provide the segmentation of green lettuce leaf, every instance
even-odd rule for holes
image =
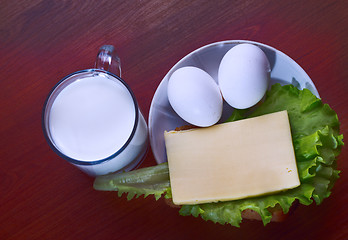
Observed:
[[[336,159],[340,152],[343,141],[343,135],[339,135],[339,122],[336,113],[326,104],[316,97],[308,89],[298,90],[295,86],[275,84],[266,94],[265,101],[250,114],[251,110],[235,110],[228,121],[234,121],[280,111],[287,110],[288,112],[297,164],[301,185],[296,188],[274,194],[233,201],[182,206],[179,213],[184,216],[190,215],[221,224],[230,224],[239,228],[242,218],[242,211],[250,209],[259,213],[264,225],[271,221],[272,215],[268,209],[279,205],[284,213],[288,212],[293,203],[297,200],[304,205],[308,205],[315,201],[318,205],[331,194],[331,190],[335,182],[339,177],[339,172],[336,168]],[[171,198],[168,164],[164,163],[156,166],[137,170],[125,173],[97,177],[93,187],[98,190],[112,190],[119,191],[119,196],[124,192],[128,192],[128,199],[144,194],[146,196],[153,193],[157,199],[164,194],[166,198]]]
[[[333,132],[336,137],[339,132],[339,123],[337,115],[327,104],[323,104],[321,100],[314,95],[307,89],[300,90],[291,85],[282,86],[279,84],[273,84],[271,90],[266,93],[265,101],[251,114],[247,117],[254,117],[270,113],[286,110],[288,111],[289,118],[291,126],[292,136],[295,139],[299,137],[309,135],[328,126]]]
[[[135,197],[137,198],[143,194],[145,198],[150,194],[155,196],[157,201],[167,190],[170,186],[169,177],[169,171],[167,162],[156,166],[139,169],[133,171],[120,173],[115,173],[102,176],[98,176],[94,181],[93,186],[95,190],[108,191],[118,191],[118,197],[122,196],[123,193],[127,193],[127,199],[129,200]]]

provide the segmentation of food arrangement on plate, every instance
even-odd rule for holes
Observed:
[[[119,196],[126,192],[128,200],[134,197],[154,195],[156,199],[163,197],[171,206],[180,207],[179,213],[184,216],[191,215],[222,224],[230,224],[238,227],[243,219],[259,219],[265,225],[272,221],[282,221],[288,214],[291,207],[297,204],[309,205],[314,201],[317,205],[330,195],[332,187],[339,176],[336,161],[343,144],[343,137],[340,133],[337,114],[328,105],[323,103],[307,74],[292,60],[284,54],[266,45],[249,41],[226,41],[205,46],[191,53],[177,63],[163,79],[154,96],[149,114],[149,125],[151,148],[159,165],[123,173],[110,174],[96,178],[94,184],[95,190],[118,191]]]

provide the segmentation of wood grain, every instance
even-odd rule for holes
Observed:
[[[154,0],[144,1],[82,1],[24,0],[13,1],[5,0],[0,2],[0,125],[0,154],[0,239],[236,239],[348,239],[348,209],[346,205],[348,198],[348,150],[344,147],[338,162],[338,168],[342,170],[341,177],[334,187],[332,195],[319,206],[300,207],[282,224],[271,223],[264,228],[260,222],[243,222],[241,228],[220,225],[190,217],[181,217],[176,209],[170,208],[162,201],[150,198],[127,201],[125,197],[117,198],[117,194],[112,192],[97,192],[92,189],[93,180],[54,154],[45,141],[41,127],[41,111],[48,92],[61,78],[72,72],[92,67],[99,47],[104,44],[115,44],[122,61],[123,77],[134,91],[144,115],[147,119],[152,97],[158,85],[167,72],[177,61],[190,52],[206,44],[227,39],[245,39],[261,42],[281,50],[299,63],[313,80],[324,102],[328,103],[338,114],[341,124],[341,132],[348,137],[348,70],[347,66],[348,60],[348,6],[347,1],[299,1],[245,0],[227,1],[185,1],[181,0],[165,1]],[[150,150],[141,167],[155,165],[155,160]]]

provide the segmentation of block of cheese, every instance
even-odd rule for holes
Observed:
[[[278,112],[248,119],[215,125],[211,127],[180,131],[172,131],[164,133],[173,200],[174,204],[194,204],[241,199],[280,191],[294,188],[300,185],[292,141],[290,126],[287,111]]]

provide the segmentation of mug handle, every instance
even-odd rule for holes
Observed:
[[[104,70],[115,74],[120,77],[121,77],[121,62],[119,57],[117,54],[113,45],[104,45],[99,49],[95,63],[95,68]]]

